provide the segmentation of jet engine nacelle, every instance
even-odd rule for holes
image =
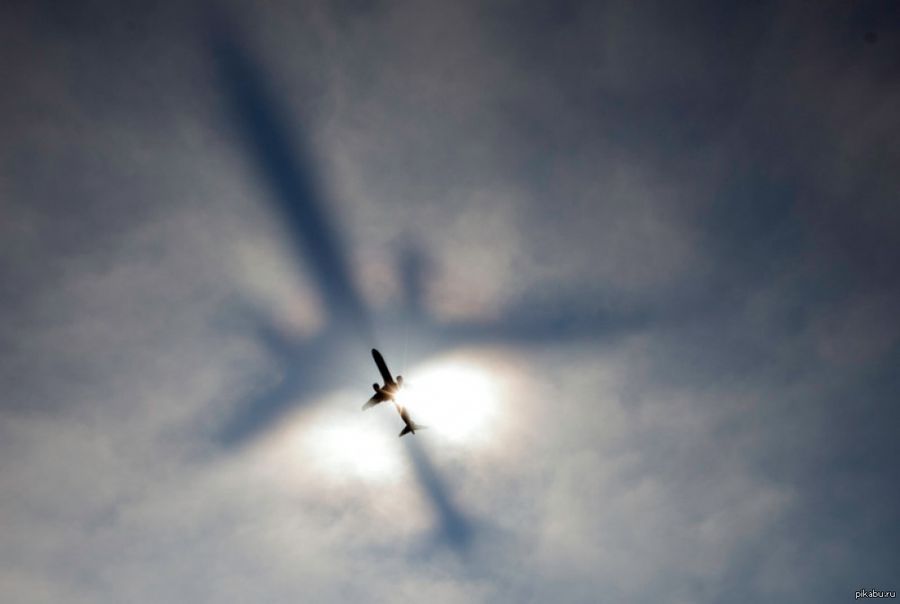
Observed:
[[[377,382],[372,384],[373,389],[376,393],[380,391],[380,387]]]

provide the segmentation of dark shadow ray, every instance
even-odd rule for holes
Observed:
[[[347,359],[352,357],[352,350],[366,350],[374,344],[372,320],[355,284],[342,240],[320,189],[310,152],[303,143],[305,131],[276,100],[261,70],[246,50],[231,23],[224,18],[217,18],[209,33],[210,49],[233,120],[237,125],[246,154],[271,192],[270,198],[277,216],[284,225],[296,260],[308,265],[327,312],[326,326],[316,337],[301,339],[290,336],[263,315],[253,312],[253,328],[282,372],[282,380],[259,395],[242,402],[217,433],[217,442],[228,447],[240,446],[262,434],[298,404],[307,404],[318,395],[333,388],[339,370],[349,371]]]
[[[596,340],[612,341],[624,335],[634,333],[646,327],[650,318],[647,313],[638,311],[612,312],[591,309],[580,304],[563,305],[563,311],[539,313],[521,307],[507,310],[500,319],[461,321],[436,326],[443,340],[457,345],[476,344],[531,345],[573,343]]]
[[[426,316],[426,281],[431,268],[428,257],[423,252],[421,247],[412,235],[406,235],[406,241],[400,251],[399,258],[399,267],[404,298],[402,306],[406,315],[416,322],[420,321]]]
[[[285,375],[275,385],[267,387],[258,395],[243,403],[234,414],[230,415],[216,435],[217,442],[225,447],[234,448],[251,440],[253,436],[262,433],[275,424],[284,416],[286,412],[297,404],[297,400],[303,393],[306,401],[312,400],[303,387],[303,376],[295,371]]]
[[[289,112],[275,100],[261,70],[251,59],[225,22],[220,20],[211,35],[211,48],[217,65],[222,86],[250,157],[271,191],[271,199],[289,234],[297,259],[309,266],[329,313],[337,320],[348,323],[362,334],[364,340],[371,340],[371,321],[356,287],[345,252],[347,248],[336,228],[320,190],[309,150],[301,143],[306,135],[300,122],[288,118]]]
[[[362,375],[371,364],[367,351],[360,346],[358,335],[338,325],[311,337],[300,337],[270,320],[269,316],[245,307],[241,312],[244,323],[248,324],[253,334],[265,347],[268,357],[281,375],[274,382],[259,388],[258,392],[242,400],[215,431],[215,442],[227,448],[238,448],[263,435],[280,422],[289,412],[310,406],[338,385],[347,381],[348,377]],[[361,392],[361,400],[365,393]]]
[[[407,240],[397,253],[403,296],[400,304],[377,317],[379,341],[386,347],[405,351],[404,357],[418,360],[458,347],[485,345],[490,346],[532,346],[580,343],[602,341],[607,344],[645,329],[651,324],[674,323],[684,319],[696,311],[696,303],[667,303],[665,308],[646,305],[638,309],[631,304],[606,302],[585,296],[558,294],[549,299],[544,292],[526,293],[496,316],[447,321],[437,320],[430,311],[427,296],[427,284],[434,272],[434,264],[420,243],[411,235],[405,235]]]
[[[472,524],[458,508],[450,496],[444,481],[435,468],[428,454],[418,441],[417,437],[405,437],[404,443],[412,463],[418,482],[431,505],[437,517],[437,525],[433,537],[435,545],[444,545],[461,552],[468,549],[474,538],[474,532]]]

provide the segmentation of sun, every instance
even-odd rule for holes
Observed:
[[[359,409],[369,391],[358,391],[341,391],[323,399],[319,410],[311,414],[298,414],[272,439],[273,453],[281,459],[292,459],[298,464],[295,471],[313,470],[337,483],[360,481],[375,484],[393,483],[404,479],[411,469],[398,436],[403,424],[393,404],[388,401],[364,412]],[[423,438],[440,444],[446,449],[478,449],[489,443],[496,443],[502,431],[499,423],[502,405],[501,370],[485,362],[458,353],[451,356],[444,356],[411,368],[396,401],[407,408],[415,423],[427,426],[426,430],[402,438]]]
[[[281,441],[290,453],[287,457],[302,461],[306,469],[312,469],[339,482],[349,479],[373,483],[393,482],[402,479],[405,471],[404,463],[396,444],[397,437],[394,430],[399,421],[393,409],[383,409],[392,413],[364,413],[360,411],[358,397],[354,393],[342,392],[323,401],[322,409],[308,416],[298,418],[295,424],[285,431]]]
[[[456,444],[478,444],[496,432],[496,423],[500,409],[500,395],[498,384],[485,366],[458,356],[435,360],[409,371],[407,383],[398,397],[398,402],[407,407],[416,422],[428,426],[429,432],[449,443]]]

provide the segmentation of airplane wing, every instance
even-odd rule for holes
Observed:
[[[373,348],[372,351],[372,355],[375,362],[383,379],[385,384],[393,383],[394,381],[393,377],[392,377],[382,356],[379,351]]]
[[[386,397],[380,393],[376,393],[363,405],[362,409],[363,411],[368,409],[386,400]]]
[[[410,426],[406,425],[403,430],[400,432],[399,437],[401,437],[411,432]]]

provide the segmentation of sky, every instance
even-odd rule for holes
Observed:
[[[860,589],[897,590],[900,564],[898,459],[900,322],[900,5],[890,0],[799,2],[421,2],[380,0],[152,3],[5,2],[0,9],[0,534],[0,592],[9,603],[380,602],[846,602]],[[369,352],[375,346],[406,381],[401,401],[427,430],[397,439],[403,422],[388,404],[361,412],[379,376]]]

